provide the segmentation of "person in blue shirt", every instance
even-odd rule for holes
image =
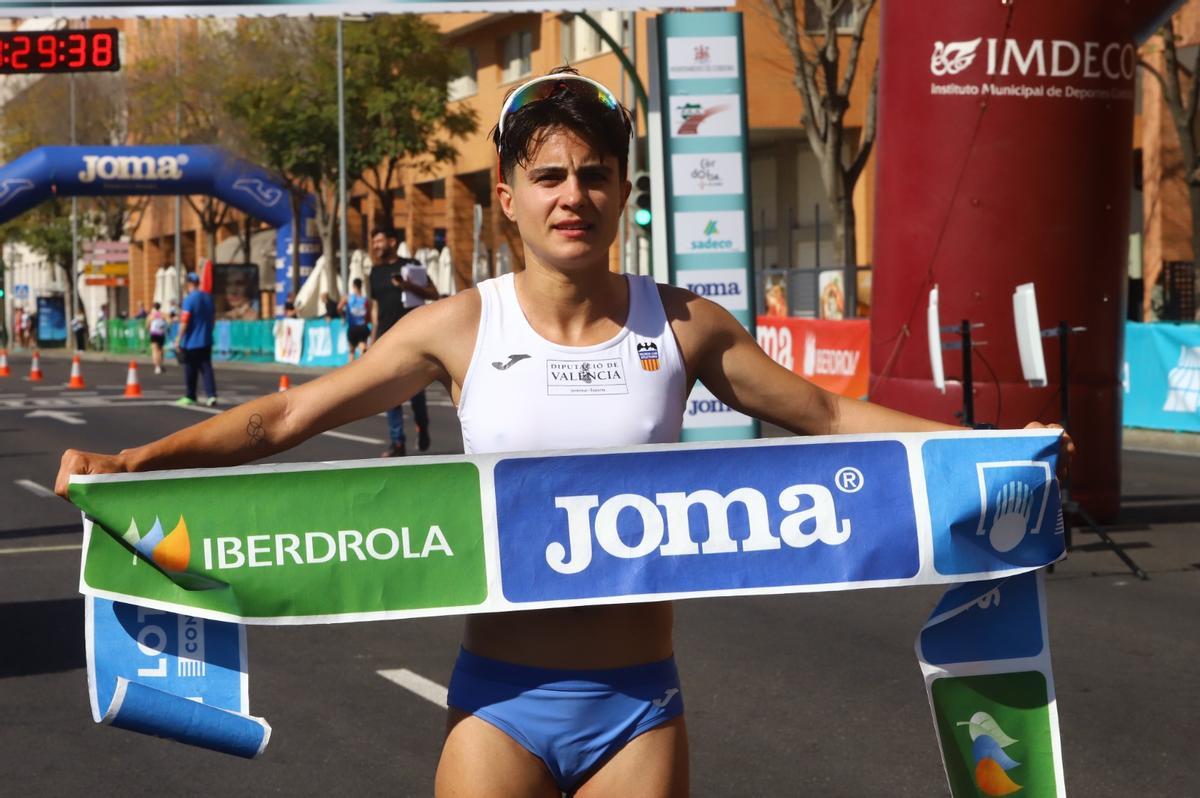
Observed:
[[[184,368],[186,395],[177,400],[176,405],[194,405],[197,401],[197,377],[202,374],[207,397],[205,404],[210,407],[217,405],[217,393],[211,359],[215,318],[215,310],[211,295],[199,289],[199,277],[195,272],[187,274],[188,292],[183,301],[181,321],[175,345],[178,356]]]
[[[365,353],[370,341],[371,334],[372,300],[363,294],[363,279],[355,278],[352,282],[351,290],[347,296],[343,297],[339,305],[345,316],[347,327],[347,336],[352,359],[356,359]]]

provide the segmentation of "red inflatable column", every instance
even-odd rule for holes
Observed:
[[[1088,330],[1071,338],[1071,423],[1079,453],[1074,468],[1075,496],[1100,518],[1112,518],[1119,509],[1122,352],[1130,205],[1136,37],[1172,4],[1168,2],[1131,4],[1123,0],[1057,0],[1053,2],[926,0],[919,3],[882,3],[881,63],[871,353],[873,401],[951,422],[963,405],[959,353],[946,353],[946,394],[932,386],[925,324],[928,289],[938,284],[941,324],[983,323],[973,367],[976,420],[1004,427],[1059,420],[1058,340],[1044,339],[1050,386],[1034,389],[1022,379],[1010,297],[1018,283],[1035,282],[1042,328],[1064,321]]]

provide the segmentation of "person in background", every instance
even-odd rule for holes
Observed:
[[[298,317],[294,301],[290,299],[285,302],[284,311],[284,318],[293,319]]]
[[[140,320],[146,319],[149,315],[147,310],[143,302],[139,301],[137,305],[137,311],[134,318]]]
[[[372,267],[369,278],[372,303],[371,330],[372,342],[376,341],[410,311],[404,301],[404,292],[411,292],[429,299],[437,299],[438,293],[433,287],[404,279],[404,267],[420,264],[412,259],[400,259],[397,255],[399,238],[394,228],[389,226],[374,229],[370,243]],[[381,455],[387,457],[405,456],[406,452],[406,437],[403,421],[403,404],[388,409],[389,447]],[[431,444],[426,396],[423,390],[412,395],[411,401],[418,437],[418,449],[424,453]]]
[[[83,313],[77,313],[73,318],[71,324],[71,329],[75,339],[76,350],[81,352],[86,350],[87,340],[87,327],[85,318]]]
[[[326,291],[320,294],[320,301],[324,319],[331,321],[337,318],[339,314],[339,303],[331,299]]]
[[[175,402],[182,406],[194,405],[197,401],[197,378],[202,375],[207,396],[205,404],[211,408],[217,404],[217,392],[211,360],[215,317],[215,310],[211,295],[199,289],[199,276],[192,271],[187,277],[189,291],[184,300],[179,332],[175,344],[184,368],[186,395]]]
[[[356,359],[365,353],[370,341],[371,333],[372,301],[363,294],[363,282],[361,278],[355,278],[352,283],[350,293],[339,302],[339,309],[344,313],[347,326],[347,338],[352,360]]]
[[[160,302],[154,302],[152,311],[148,314],[146,323],[151,347],[151,352],[156,374],[162,374],[164,370],[164,346],[168,328],[168,320],[162,311]]]
[[[96,336],[99,341],[101,350],[107,350],[108,324],[109,317],[108,304],[104,303],[100,307],[96,322]]]

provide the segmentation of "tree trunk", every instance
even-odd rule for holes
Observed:
[[[857,314],[857,274],[858,270],[857,257],[856,220],[852,189],[847,185],[841,192],[839,206],[835,212],[835,231],[840,232],[841,240],[840,256],[843,267],[843,277],[845,296],[845,309],[844,318],[855,318]]]

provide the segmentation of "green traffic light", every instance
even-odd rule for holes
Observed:
[[[635,213],[635,221],[639,226],[646,227],[651,223],[652,218],[652,214],[650,210],[642,208],[639,208]]]

